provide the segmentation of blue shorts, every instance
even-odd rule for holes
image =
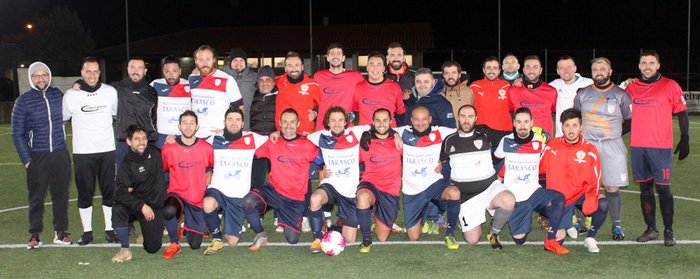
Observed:
[[[375,198],[375,203],[371,206],[374,211],[374,216],[376,221],[380,222],[389,228],[392,228],[398,213],[399,205],[399,196],[394,196],[383,192],[379,190],[372,184],[368,182],[360,182],[358,186],[358,190],[363,188],[371,191]]]
[[[538,207],[542,207],[544,208],[548,206],[552,199],[562,194],[553,190],[546,190],[542,188],[539,188],[526,200],[520,202],[516,202],[514,209],[510,218],[508,221],[509,227],[512,235],[526,234],[531,231],[532,217],[533,210]],[[571,221],[570,216],[568,221]]]
[[[222,222],[223,220],[223,234],[230,235],[239,238],[241,234],[244,216],[244,212],[242,206],[242,198],[232,198],[225,195],[217,189],[211,188],[207,188],[205,192],[205,197],[210,197],[215,199],[219,207],[219,213],[223,213]]]
[[[656,184],[663,185],[671,185],[672,149],[649,148],[637,147],[631,147],[631,157],[633,173],[636,182],[645,182],[653,179]]]
[[[189,203],[183,198],[179,195],[175,193],[168,193],[165,200],[173,198],[177,200],[180,206],[181,210],[177,215],[178,221],[182,221],[182,216],[184,213],[184,229],[189,232],[193,232],[199,234],[204,234],[206,226],[203,209],[195,206]]]
[[[336,214],[345,221],[345,224],[352,227],[353,225],[357,226],[358,222],[356,215],[356,198],[349,198],[342,195],[336,191],[332,185],[327,183],[323,183],[317,188],[324,190],[328,197],[328,202],[324,206],[324,210],[328,208],[332,209],[332,205],[337,204],[338,206],[338,210]]]
[[[273,186],[267,182],[257,188],[251,190],[251,193],[257,195],[265,205],[265,208],[261,214],[263,214],[267,211],[269,207],[275,208],[277,214],[279,226],[286,227],[291,229],[301,234],[301,225],[303,212],[306,207],[304,201],[294,200],[286,197],[274,190]]]
[[[582,195],[578,200],[571,204],[565,207],[564,212],[560,225],[559,229],[566,229],[570,228],[574,226],[572,218],[574,213],[574,208],[579,208],[577,209],[581,210],[583,203],[585,199],[585,195]]]
[[[403,203],[406,228],[410,228],[419,223],[428,207],[429,203],[433,203],[443,210],[445,205],[441,205],[441,200],[442,194],[449,184],[448,180],[440,179],[432,184],[425,190],[415,195],[404,195]]]

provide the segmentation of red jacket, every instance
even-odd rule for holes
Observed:
[[[598,206],[599,190],[601,181],[600,158],[599,154],[595,146],[579,136],[580,138],[578,143],[574,144],[567,143],[564,137],[560,137],[550,141],[546,147],[542,158],[540,162],[540,173],[546,173],[547,188],[562,193],[566,198],[566,205],[568,206],[585,194],[585,198],[582,209],[585,215],[589,215],[597,210]]]
[[[304,73],[304,77],[302,81],[297,83],[291,83],[285,74],[276,78],[276,84],[279,90],[276,99],[276,111],[275,116],[276,130],[280,129],[279,119],[283,111],[288,108],[293,108],[298,114],[300,122],[298,133],[306,132],[310,133],[314,132],[314,122],[308,119],[309,110],[319,106],[320,102],[320,92],[317,82]],[[318,117],[323,117],[319,115]]]
[[[474,105],[478,114],[476,125],[486,124],[491,129],[501,131],[511,131],[513,126],[512,120],[509,111],[510,106],[508,92],[510,85],[507,81],[498,78],[492,81],[485,78],[484,79],[475,81],[470,85],[474,96]],[[455,115],[455,119],[459,119],[458,115]]]

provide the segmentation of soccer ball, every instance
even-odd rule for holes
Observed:
[[[346,243],[341,233],[334,231],[329,231],[322,237],[321,242],[321,250],[326,254],[330,256],[336,256],[340,254],[346,247]]]

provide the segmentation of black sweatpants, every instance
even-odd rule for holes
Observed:
[[[67,229],[68,225],[68,206],[69,192],[70,170],[70,157],[67,150],[53,152],[31,153],[31,163],[26,171],[28,192],[29,210],[28,218],[29,220],[29,233],[39,233],[43,231],[43,224],[44,202],[47,188],[51,194],[53,217],[53,226],[55,231],[63,231]]]
[[[116,175],[115,164],[115,151],[90,154],[74,154],[75,181],[78,192],[78,208],[87,208],[91,206],[95,189],[95,184],[98,180],[102,198],[102,205],[109,206],[113,206],[113,199],[115,188],[115,179]]]
[[[140,224],[141,230],[144,239],[143,248],[149,253],[155,253],[161,248],[162,242],[164,223],[163,215],[161,210],[152,208],[152,209],[156,217],[151,221],[146,221],[142,213],[134,211],[127,207],[119,203],[115,203],[112,208],[112,224],[114,228],[127,227],[131,221],[138,220]]]

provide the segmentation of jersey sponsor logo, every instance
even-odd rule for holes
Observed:
[[[363,98],[362,101],[363,104],[373,106],[382,106],[386,103],[380,100],[376,100],[368,98]]]
[[[86,105],[82,107],[79,109],[83,112],[95,112],[103,110],[107,108],[107,105]]]
[[[240,176],[241,170],[239,169],[237,170],[232,171],[234,172],[229,172],[224,175],[224,179],[226,179],[227,180],[232,178],[236,180],[240,180]]]
[[[473,142],[475,147],[480,150],[482,148],[483,144],[483,140],[479,139],[480,140],[476,140]]]
[[[427,175],[427,167],[425,167],[418,169],[414,169],[411,173],[412,176],[415,177],[419,176],[426,177]]]
[[[577,151],[576,156],[577,158],[573,160],[579,163],[585,163],[586,161],[584,159],[586,155],[586,153],[584,151],[581,150]]]
[[[384,163],[390,161],[390,158],[382,156],[370,156],[369,161],[375,163]]]
[[[523,107],[528,107],[535,108],[546,105],[544,104],[546,103],[539,101],[534,101],[524,100],[520,102],[520,106]]]
[[[169,124],[178,123],[179,123],[179,117],[175,116],[174,116],[170,118],[169,117],[168,122]]]
[[[340,94],[344,93],[344,90],[341,88],[335,88],[327,87],[322,90],[322,92],[325,94],[333,95],[336,94]]]
[[[210,106],[214,106],[216,102],[215,101],[214,99],[206,99],[196,98],[192,98],[192,103],[194,104]]]
[[[522,182],[526,184],[529,184],[530,182],[530,178],[531,174],[526,174],[524,175],[515,177],[513,180],[514,183],[516,184]]]
[[[658,102],[654,99],[636,98],[634,98],[633,101],[634,104],[641,105],[652,105]]]
[[[283,163],[295,163],[299,161],[299,159],[297,158],[292,157],[288,157],[284,155],[281,155],[277,157],[277,161]]]
[[[223,160],[219,161],[219,166],[224,167],[230,167],[245,168],[249,167],[250,163],[249,161],[233,160]]]
[[[138,171],[140,173],[142,173],[146,171],[147,170],[143,167],[145,166],[139,166]]]
[[[193,162],[181,161],[177,164],[179,168],[192,168],[197,166],[201,164],[201,162]]]
[[[345,169],[341,170],[338,171],[334,173],[336,176],[341,177],[349,177],[350,175],[350,167],[346,167]]]
[[[208,116],[208,109],[210,108],[206,107],[204,108],[196,109],[196,114],[199,115],[204,116]]]
[[[503,89],[499,89],[498,92],[499,96],[498,99],[503,100],[507,99],[506,98],[506,91]],[[483,94],[482,95],[483,97]]]

